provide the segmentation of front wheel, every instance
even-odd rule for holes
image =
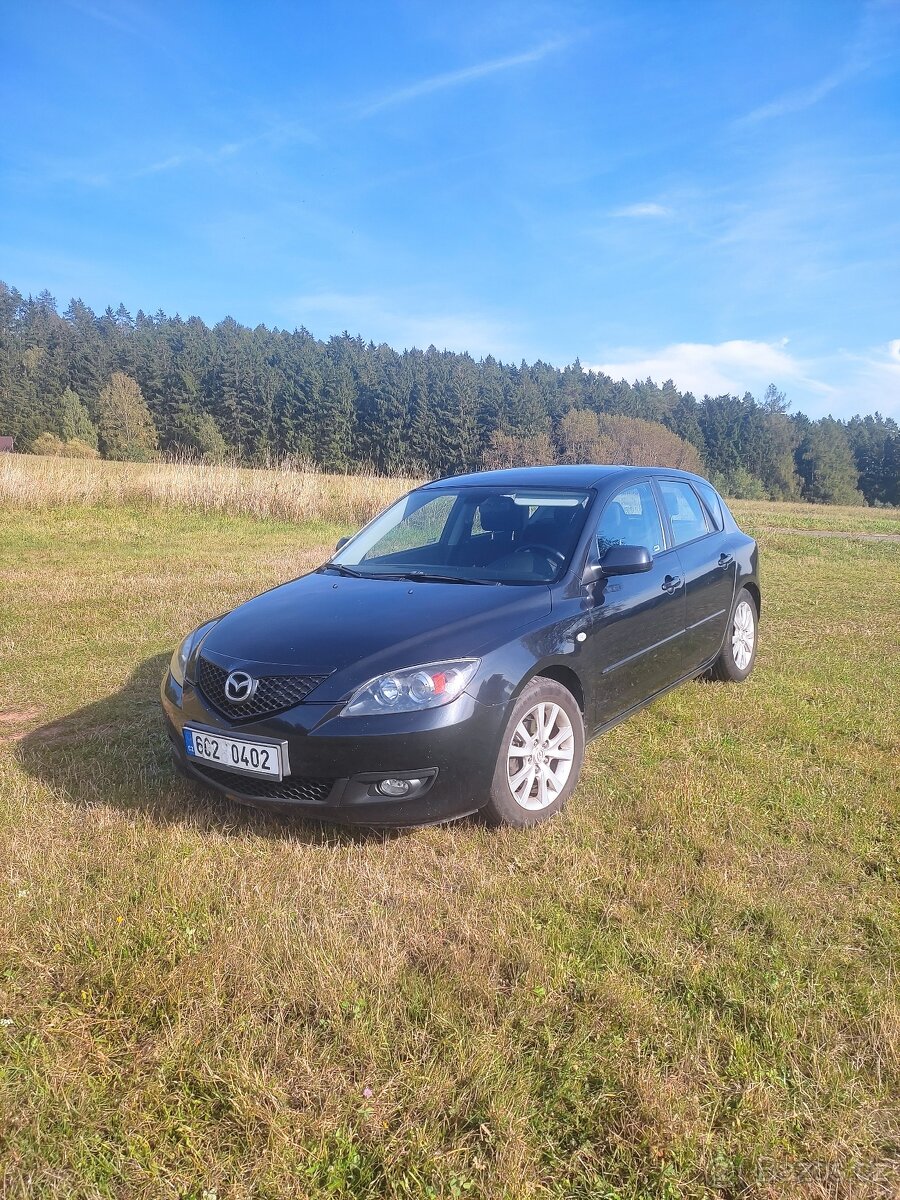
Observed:
[[[488,802],[482,813],[493,824],[523,828],[544,821],[560,810],[576,785],[584,756],[584,725],[579,707],[572,694],[558,682],[537,676],[526,685],[513,708],[502,741]]]
[[[757,649],[758,614],[754,599],[747,589],[741,589],[737,596],[722,649],[710,672],[711,677],[722,681],[743,682],[749,675],[754,665]]]

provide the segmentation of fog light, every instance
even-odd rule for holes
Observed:
[[[419,779],[407,779],[389,778],[379,782],[376,786],[376,791],[385,796],[394,797],[402,797],[419,788],[423,781]]]

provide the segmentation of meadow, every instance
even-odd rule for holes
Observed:
[[[580,787],[560,817],[533,832],[493,831],[473,820],[400,834],[349,832],[241,809],[174,775],[158,708],[158,685],[174,645],[191,626],[321,562],[336,540],[409,485],[405,480],[69,461],[0,457],[0,1196],[194,1200],[475,1197],[491,1200],[707,1200],[890,1197],[900,1194],[900,855],[900,646],[900,511],[734,503],[735,514],[760,541],[764,592],[760,654],[753,677],[740,688],[697,681],[678,690],[590,746]]]

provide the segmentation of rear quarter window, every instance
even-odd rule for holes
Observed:
[[[718,494],[710,484],[697,482],[695,485],[703,500],[717,530],[722,531],[724,524],[721,501]]]

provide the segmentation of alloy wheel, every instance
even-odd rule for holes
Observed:
[[[575,750],[575,739],[572,724],[566,712],[555,702],[539,702],[526,712],[516,726],[507,753],[507,781],[513,797],[522,808],[529,810],[540,810],[551,805],[565,786],[572,770]]]
[[[746,601],[741,601],[736,607],[733,620],[732,643],[732,653],[735,664],[740,671],[745,671],[749,666],[753,653],[755,638],[755,625],[753,613],[750,604]]]

